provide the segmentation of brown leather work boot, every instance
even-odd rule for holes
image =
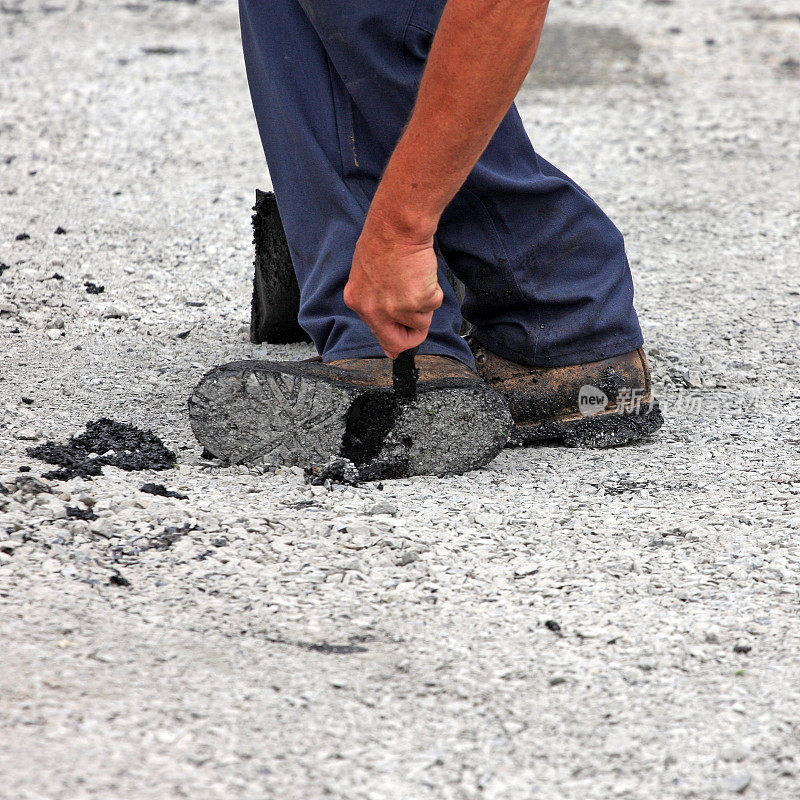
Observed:
[[[397,396],[392,384],[392,361],[386,358],[348,359],[326,364],[319,360],[295,362],[241,361],[217,367],[204,376],[189,401],[189,414],[195,437],[208,451],[227,462],[301,466],[318,474],[335,461],[338,465],[330,477],[367,480],[424,474],[445,475],[479,468],[493,459],[504,447],[514,426],[505,400],[462,363],[442,356],[417,356],[419,375],[414,399]]]
[[[645,354],[641,348],[627,354],[583,364],[560,367],[532,367],[516,363],[493,353],[473,340],[470,344],[475,356],[478,373],[488,385],[502,393],[507,398],[515,426],[509,442],[513,445],[528,445],[539,442],[558,441],[570,446],[607,447],[627,444],[649,436],[662,426],[663,418],[657,402],[653,397],[649,369]]]

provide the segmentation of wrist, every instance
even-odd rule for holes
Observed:
[[[385,176],[374,197],[369,210],[365,226],[394,241],[406,242],[411,245],[429,245],[435,234],[438,227],[440,213],[433,208],[429,208],[417,198],[413,198],[413,189],[409,187],[396,187]]]

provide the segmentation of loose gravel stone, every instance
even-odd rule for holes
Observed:
[[[725,788],[728,792],[735,794],[744,794],[750,786],[752,780],[750,774],[741,774],[733,776],[726,781]]]

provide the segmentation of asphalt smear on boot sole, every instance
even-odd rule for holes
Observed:
[[[348,411],[345,432],[342,443],[341,456],[358,465],[366,464],[378,456],[386,436],[396,422],[399,409],[396,397],[388,392],[368,392],[355,399]]]
[[[100,475],[104,466],[113,466],[126,471],[152,470],[157,471],[170,469],[176,464],[176,455],[165,447],[163,441],[149,430],[141,430],[133,426],[104,418],[87,424],[85,433],[72,437],[63,443],[47,442],[28,449],[29,456],[61,468],[44,474],[44,478],[55,480],[68,480],[74,477],[87,478]]]
[[[341,457],[353,463],[359,469],[359,480],[368,481],[380,478],[396,478],[405,477],[408,473],[408,458],[402,458],[390,461],[376,460],[380,454],[388,435],[394,427],[400,414],[401,406],[394,392],[381,391],[379,392],[368,392],[358,397],[352,404],[347,414],[345,432],[340,453]]]
[[[340,453],[326,464],[309,467],[306,471],[307,481],[314,485],[323,485],[327,482],[352,485],[384,478],[404,478],[408,471],[408,458],[394,459],[390,461],[378,458],[390,433],[396,424],[402,405],[393,391],[379,390],[366,392],[355,399],[348,410]]]

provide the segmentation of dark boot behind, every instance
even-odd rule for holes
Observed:
[[[251,307],[250,340],[254,343],[282,344],[296,342],[309,342],[310,338],[297,322],[300,294],[274,193],[257,190],[252,220],[254,233],[255,265]]]

